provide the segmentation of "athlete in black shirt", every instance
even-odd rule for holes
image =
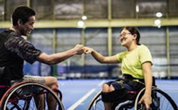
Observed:
[[[35,81],[41,83],[42,83],[48,86],[52,89],[58,88],[58,83],[56,78],[51,76],[45,77],[41,77],[33,76],[27,77],[23,75],[23,65],[24,61],[26,61],[32,64],[36,61],[37,61],[50,65],[56,64],[61,62],[74,55],[78,55],[83,53],[83,46],[81,45],[77,45],[73,48],[64,52],[58,53],[53,54],[49,55],[37,49],[29,42],[22,37],[22,35],[27,36],[34,28],[35,18],[35,14],[36,14],[34,10],[26,6],[18,6],[14,11],[12,15],[12,21],[13,25],[10,29],[4,30],[4,31],[0,33],[0,68],[4,68],[4,74],[0,76],[1,81],[10,82],[13,80],[20,80]]]

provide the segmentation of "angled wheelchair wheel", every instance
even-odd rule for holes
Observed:
[[[99,91],[94,97],[91,101],[89,105],[87,110],[104,110],[104,105],[102,100],[100,99],[102,99],[101,96],[101,91]]]
[[[64,108],[62,104],[60,99],[57,94],[52,91],[52,90],[45,86],[41,84],[30,82],[27,82],[23,83],[17,84],[10,88],[3,96],[0,103],[1,110],[64,110]]]
[[[104,104],[102,100],[101,93],[101,91],[99,91],[94,97],[91,101],[89,105],[87,110],[104,110],[105,108],[104,109]],[[114,106],[113,110],[115,107],[115,110],[134,110],[134,107],[131,105],[133,105],[133,101],[127,100],[121,103],[117,104],[117,106]]]
[[[152,104],[150,106],[150,110],[176,110],[178,109],[177,106],[173,100],[168,94],[161,90],[155,87],[152,87]],[[135,101],[134,107],[136,107],[133,109],[138,110],[147,110],[143,108],[145,108],[144,104],[139,104],[138,105],[139,101],[143,95],[145,90],[145,88],[141,90],[138,94]]]

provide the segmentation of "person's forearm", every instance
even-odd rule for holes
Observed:
[[[47,64],[50,65],[59,63],[67,59],[72,56],[77,54],[75,50],[73,49],[63,52],[59,53],[57,53],[49,55],[48,55],[44,53],[41,54],[38,59],[39,61]]]
[[[64,52],[53,54],[51,56],[53,63],[56,64],[61,62],[71,57],[72,57],[72,56],[77,54],[75,50],[73,49],[69,50]]]
[[[105,63],[104,60],[104,56],[97,52],[98,51],[93,50],[91,54],[92,54],[92,55],[97,61],[101,63]]]
[[[145,94],[150,95],[151,95],[152,81],[153,83],[152,79],[153,81],[151,73],[146,73],[144,76],[145,81],[145,85],[146,91],[145,89]]]

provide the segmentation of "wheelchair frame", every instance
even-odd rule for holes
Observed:
[[[156,87],[152,87],[152,96],[153,100],[152,98],[152,102],[151,106],[150,104],[151,108],[156,108],[156,110],[161,110],[164,108],[159,109],[161,108],[157,108],[159,107],[161,102],[159,104],[158,101],[160,101],[161,97],[160,95],[162,95],[163,98],[164,96],[166,101],[166,98],[168,102],[169,100],[169,102],[174,110],[178,110],[178,108],[176,104],[170,96],[166,93],[160,89]],[[138,105],[139,106],[138,102],[139,104],[139,101],[144,93],[145,89],[144,87],[137,95],[136,99],[135,100],[134,109],[137,110],[139,109]],[[157,95],[160,94],[159,96]],[[166,102],[165,103],[166,105]]]
[[[165,110],[164,108],[160,108],[161,105],[159,104],[162,102],[155,102],[158,101],[162,101],[161,98],[164,98],[165,101],[167,101],[166,104],[167,102],[172,109],[170,110],[178,110],[178,108],[176,104],[170,96],[166,93],[160,89],[156,87],[153,86],[152,89],[152,104],[150,106],[151,110]],[[143,104],[139,104],[139,101],[143,95],[143,94],[145,90],[145,88],[144,88],[136,94],[135,93],[136,97],[136,98],[132,100],[127,100],[116,105],[115,110],[145,110],[145,105]],[[104,110],[104,106],[102,101],[101,98],[101,91],[99,91],[94,97],[91,101],[89,105],[87,110]],[[102,108],[97,108],[97,107],[101,107]],[[102,104],[100,105],[97,104]]]
[[[20,110],[22,106],[24,110],[29,109],[29,108],[33,110],[37,110],[40,105],[37,106],[35,100],[34,102],[35,98],[36,97],[41,95],[44,102],[44,107],[46,104],[46,107],[50,105],[48,105],[48,100],[45,98],[53,97],[51,98],[55,99],[57,110],[64,110],[64,107],[61,101],[62,99],[62,92],[61,94],[60,90],[52,90],[46,86],[43,85],[35,82],[27,82],[23,81],[15,84],[6,90],[2,97],[1,96],[0,105],[0,110],[10,110],[16,108],[18,110]],[[35,102],[35,104],[37,108],[34,107],[33,107],[30,108],[31,105],[35,106],[34,105],[30,103]],[[6,86],[2,86],[1,88],[6,88]],[[39,101],[40,103],[37,104],[43,103]],[[7,108],[10,107],[11,107],[11,109]],[[57,93],[54,93],[55,92]]]

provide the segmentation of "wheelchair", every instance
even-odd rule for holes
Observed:
[[[62,99],[62,93],[58,90],[52,90],[46,86],[43,85],[38,83],[32,82],[27,82],[23,81],[15,84],[10,87],[9,87],[5,85],[0,85],[0,93],[1,97],[0,102],[0,110],[64,110],[64,107],[61,101]]]
[[[153,86],[152,89],[152,104],[150,105],[150,109],[148,110],[178,110],[177,106],[176,104],[170,96],[166,93],[160,89],[156,87]],[[127,94],[131,94],[133,95],[134,93],[134,97],[133,99],[125,100],[121,102],[114,104],[112,105],[116,105],[113,107],[115,108],[111,107],[115,110],[146,110],[145,106],[142,102],[142,104],[139,104],[139,101],[143,95],[145,90],[145,88],[141,89],[138,93],[136,93],[133,91]],[[104,110],[104,106],[103,102],[101,98],[101,91],[99,91],[94,97],[91,101],[88,107],[88,110]]]

